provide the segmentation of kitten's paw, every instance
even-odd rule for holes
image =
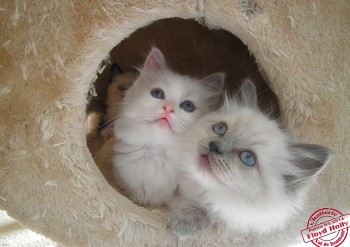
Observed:
[[[99,133],[99,127],[102,122],[102,115],[96,112],[91,112],[87,114],[87,118],[86,122],[87,126],[87,135],[93,137],[98,137]]]
[[[179,237],[179,239],[184,240],[190,238],[195,238],[199,233],[205,229],[210,225],[210,221],[207,214],[205,210],[196,207],[194,208],[179,211],[174,215],[172,215],[170,219],[169,226],[172,229],[173,233]]]

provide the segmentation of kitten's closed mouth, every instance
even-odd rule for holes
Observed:
[[[162,117],[155,121],[157,123],[162,127],[168,128],[171,129],[171,127],[169,121],[166,117]]]

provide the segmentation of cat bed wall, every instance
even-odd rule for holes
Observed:
[[[211,246],[215,244],[222,246],[275,246],[279,243],[295,243],[301,240],[299,233],[305,227],[309,214],[321,207],[334,207],[345,213],[350,210],[349,128],[350,102],[349,45],[350,35],[348,31],[350,4],[346,1],[302,1],[296,4],[287,0],[275,1],[260,0],[232,1],[127,1],[120,3],[99,0],[86,2],[73,2],[69,1],[32,3],[24,1],[5,1],[0,4],[1,33],[0,68],[1,79],[0,98],[1,113],[0,130],[0,207],[25,226],[53,240],[66,245],[99,246],[169,246],[184,245]],[[114,46],[137,29],[157,20],[170,17],[193,18],[206,25],[225,29],[237,36],[247,45],[256,58],[259,65],[264,70],[273,90],[279,99],[283,124],[294,137],[302,141],[322,144],[332,149],[336,155],[311,192],[306,209],[277,236],[260,236],[256,234],[244,235],[240,233],[229,235],[213,230],[204,234],[198,240],[181,243],[166,229],[167,212],[139,207],[115,191],[106,181],[97,168],[87,148],[85,136],[85,118],[86,96],[99,64]]]

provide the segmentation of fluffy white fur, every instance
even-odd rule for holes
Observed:
[[[168,69],[163,55],[158,49],[153,48],[147,58],[139,77],[127,92],[121,106],[121,114],[115,125],[114,133],[117,139],[116,152],[113,162],[117,179],[120,184],[128,193],[133,201],[142,205],[160,206],[168,203],[176,189],[178,181],[174,165],[168,156],[174,142],[174,138],[185,132],[195,121],[217,103],[223,87],[224,77],[223,73],[215,73],[201,80],[197,80],[175,73]],[[192,113],[184,111],[179,105],[186,100],[190,100],[195,105],[195,109]],[[151,94],[152,89],[161,89],[164,93],[164,99],[155,98]],[[164,110],[165,106],[172,107],[174,112],[169,114]],[[168,124],[158,120],[166,116]]]
[[[180,147],[186,155],[185,162],[180,164],[183,169],[180,179],[179,194],[172,205],[171,225],[175,233],[182,238],[192,237],[212,223],[219,222],[237,230],[265,233],[283,227],[302,207],[306,192],[316,176],[329,160],[330,151],[323,146],[310,144],[296,144],[280,129],[276,121],[270,119],[258,110],[255,85],[247,79],[241,89],[232,100],[227,97],[223,105],[218,111],[212,112],[202,117],[185,140],[181,143]],[[247,166],[240,158],[240,153],[245,150],[252,152],[256,159],[255,166]],[[227,128],[223,136],[213,132],[213,125],[221,122],[226,123]],[[204,159],[207,154],[208,160]]]

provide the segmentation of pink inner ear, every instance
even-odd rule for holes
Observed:
[[[144,65],[144,69],[153,72],[151,71],[155,72],[158,71],[162,69],[166,66],[166,63],[163,55],[161,51],[158,49],[154,47],[151,51],[147,57]]]

